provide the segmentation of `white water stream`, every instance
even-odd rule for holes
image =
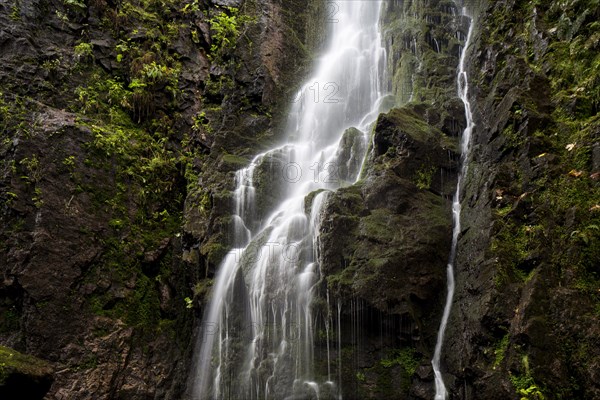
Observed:
[[[458,179],[456,190],[453,199],[452,209],[453,215],[453,229],[451,249],[447,266],[447,296],[442,318],[439,329],[437,339],[432,365],[435,377],[435,387],[436,389],[435,400],[446,400],[448,394],[440,368],[440,362],[444,337],[452,305],[455,287],[454,269],[459,235],[461,231],[461,193],[463,182],[467,175],[468,169],[468,159],[470,151],[471,137],[474,126],[473,117],[469,100],[469,86],[466,62],[467,50],[471,42],[471,38],[473,30],[473,23],[472,17],[469,26],[469,31],[461,55],[459,64],[457,81],[459,98],[463,101],[465,109],[466,127],[462,135],[461,142],[461,170]],[[466,8],[463,8],[461,15],[470,18],[467,14]]]
[[[356,180],[362,166],[372,125],[381,110],[386,82],[386,56],[379,27],[381,1],[340,1],[330,28],[328,48],[317,64],[313,75],[301,89],[289,115],[284,144],[257,156],[247,168],[237,171],[232,223],[232,248],[221,264],[216,275],[210,303],[205,311],[193,366],[192,395],[194,399],[292,399],[296,400],[341,398],[341,359],[332,365],[339,370],[332,373],[327,346],[328,376],[316,375],[314,365],[314,335],[318,316],[313,313],[313,299],[321,278],[318,262],[318,236],[321,210],[328,192]],[[336,315],[339,328],[341,308],[338,304],[337,310],[329,310],[325,323],[328,344],[336,341],[329,322]],[[306,195],[324,188],[312,198],[312,204],[305,204]],[[342,346],[338,327],[337,342]]]

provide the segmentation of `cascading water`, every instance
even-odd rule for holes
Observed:
[[[380,111],[384,93],[386,57],[379,30],[381,1],[344,1],[338,3],[336,22],[331,24],[329,47],[317,66],[315,74],[301,89],[288,119],[286,143],[257,156],[248,167],[237,172],[232,223],[233,247],[219,267],[210,303],[205,313],[198,341],[192,380],[192,398],[197,399],[310,399],[341,398],[341,388],[333,380],[330,365],[327,378],[317,379],[314,370],[314,336],[316,317],[312,312],[313,298],[320,279],[318,260],[318,235],[321,209],[328,191],[356,180],[365,156],[370,128]],[[328,310],[325,324],[329,341],[329,324],[336,312],[339,328],[340,306],[335,311]],[[313,200],[305,205],[305,198],[313,192]],[[334,366],[341,370],[340,360]]]
[[[466,121],[466,127],[462,135],[461,142],[461,170],[458,179],[456,190],[453,199],[452,209],[453,215],[453,229],[451,249],[447,266],[447,296],[442,318],[437,338],[432,365],[435,377],[435,387],[436,389],[435,400],[445,400],[447,397],[447,390],[445,386],[440,368],[440,361],[444,336],[450,314],[454,293],[455,286],[454,275],[454,267],[456,256],[459,235],[461,230],[461,207],[460,198],[463,180],[467,177],[471,137],[474,126],[473,117],[471,110],[471,106],[468,98],[469,90],[468,75],[466,69],[466,60],[467,50],[470,44],[473,28],[473,20],[468,15],[465,7],[463,6],[461,16],[470,19],[468,35],[461,53],[458,71],[457,83],[458,87],[458,94],[464,105]]]

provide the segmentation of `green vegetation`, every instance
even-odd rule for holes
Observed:
[[[51,369],[50,365],[44,361],[32,356],[23,354],[15,350],[0,345],[0,385],[2,385],[8,376],[12,373],[18,373],[35,377],[39,377],[50,373]]]
[[[407,347],[405,348],[392,350],[389,358],[383,359],[380,361],[382,366],[386,368],[391,368],[395,366],[401,366],[406,373],[407,377],[411,377],[415,372],[421,360],[417,356],[416,352],[414,348]]]
[[[18,133],[27,137],[30,135],[31,129],[31,123],[27,117],[28,108],[32,105],[22,97],[0,91],[0,148],[10,144],[15,134]]]
[[[547,324],[553,340],[562,344],[555,352],[569,369],[569,376],[559,383],[529,366],[528,354],[523,354],[523,367],[519,373],[505,371],[503,360],[510,347],[508,337],[503,338],[496,347],[493,368],[505,373],[521,399],[543,399],[551,393],[557,398],[585,398],[585,377],[593,352],[580,350],[590,345],[583,338],[576,344],[569,344],[570,338],[582,329],[578,321],[576,333],[548,316],[565,313],[565,304],[549,288],[558,287],[580,306],[581,321],[587,318],[597,318],[600,307],[600,272],[597,267],[600,256],[600,191],[597,161],[594,157],[595,147],[600,139],[600,69],[598,0],[568,0],[560,4],[537,1],[517,0],[514,6],[525,17],[513,18],[503,2],[491,3],[481,33],[482,44],[497,55],[493,81],[488,71],[479,75],[478,85],[484,93],[496,93],[498,105],[501,101],[510,107],[510,118],[498,133],[501,145],[502,159],[496,180],[494,220],[489,258],[497,261],[496,288],[501,293],[537,293],[542,286],[546,290],[544,309],[532,311],[527,319],[537,318]],[[514,72],[530,80],[528,88],[506,89],[506,81],[512,81]],[[500,49],[507,43],[511,43],[506,51]]]
[[[493,368],[496,369],[501,364],[504,359],[510,343],[510,339],[509,334],[506,334],[498,344],[494,351],[495,359],[494,358]]]
[[[244,21],[239,15],[239,10],[234,7],[226,7],[226,8],[211,18],[209,20],[212,33],[212,40],[213,42],[210,50],[213,57],[218,54],[222,54],[235,48],[237,39],[238,39],[240,26]]]
[[[80,43],[74,47],[74,54],[80,59],[84,61],[90,61],[92,60],[94,56],[93,51],[93,47],[91,43],[82,42]]]
[[[520,397],[520,400],[544,400],[545,398],[543,394],[537,385],[534,381],[530,376],[511,376],[511,382],[517,391],[517,393]]]
[[[544,400],[545,396],[543,395],[542,390],[534,380],[530,373],[529,366],[528,358],[525,354],[522,359],[523,368],[525,369],[525,373],[522,375],[511,375],[510,380],[514,387],[520,397],[520,400]]]
[[[433,175],[436,171],[435,167],[423,165],[416,173],[416,184],[419,189],[424,190],[428,190],[431,186]]]
[[[186,6],[185,16],[180,13],[181,2],[144,0],[140,2],[124,1],[114,9],[102,3],[98,9],[105,29],[110,29],[116,43],[112,53],[117,66],[108,72],[96,62],[91,37],[86,33],[72,51],[79,64],[72,71],[79,85],[74,92],[75,97],[69,105],[70,111],[78,114],[77,124],[91,135],[83,157],[65,154],[61,164],[69,173],[75,189],[74,196],[85,191],[91,198],[95,213],[106,218],[109,232],[101,238],[104,250],[96,264],[86,272],[85,281],[93,283],[102,278],[110,281],[112,286],[123,288],[117,293],[99,289],[88,297],[88,310],[96,314],[118,319],[147,333],[162,329],[174,329],[172,322],[173,315],[164,315],[158,295],[164,277],[170,276],[173,262],[170,240],[178,235],[183,224],[183,202],[188,191],[197,185],[198,177],[191,165],[195,155],[189,142],[183,141],[175,125],[180,118],[178,105],[183,95],[180,82],[181,68],[180,55],[173,50],[173,44],[201,13],[197,1]],[[174,299],[173,307],[180,309],[177,319],[185,312],[185,302]],[[98,172],[99,180],[81,173],[87,168]],[[79,7],[72,2],[66,5],[71,12]]]
[[[364,382],[366,381],[366,377],[364,373],[360,371],[359,370],[356,374],[356,379],[360,382]]]
[[[20,314],[17,308],[13,304],[13,306],[2,309],[0,313],[0,334],[18,330],[20,327]]]
[[[401,349],[389,349],[388,356],[371,367],[355,372],[355,378],[358,385],[358,393],[365,398],[400,398],[399,395],[408,393],[410,387],[412,375],[414,374],[421,360],[414,348],[403,348]],[[353,356],[350,352],[346,357],[351,357]]]
[[[526,45],[516,57],[522,57],[534,71],[541,71],[540,65],[546,63],[552,66],[547,75],[553,103],[557,105],[547,119],[553,122],[532,134],[533,139],[526,137],[524,132],[516,135],[524,116],[539,115],[541,98],[523,97],[512,109],[512,123],[504,129],[503,135],[511,149],[519,149],[525,142],[534,140],[542,144],[540,152],[529,155],[534,163],[543,163],[549,160],[558,167],[553,172],[534,177],[525,193],[523,186],[523,177],[516,171],[518,185],[513,185],[509,190],[514,197],[519,197],[519,206],[534,210],[535,220],[514,222],[514,206],[505,205],[497,210],[497,216],[503,221],[492,245],[492,251],[500,255],[503,263],[523,278],[528,276],[536,254],[543,248],[555,250],[549,260],[563,273],[573,270],[578,276],[574,282],[584,279],[589,282],[588,288],[600,288],[600,277],[594,265],[600,254],[599,238],[600,216],[598,200],[600,193],[592,163],[592,148],[597,141],[600,119],[597,114],[599,108],[600,56],[596,48],[599,38],[598,23],[590,14],[598,4],[595,0],[583,1],[569,1],[566,5],[548,4],[544,19],[552,40],[547,52],[541,53],[535,49],[535,44],[527,34],[519,37]],[[503,15],[493,14],[498,20],[497,29],[485,40],[492,42],[503,35],[510,26],[506,26]],[[524,13],[531,13],[533,7],[543,7],[538,3],[523,4]],[[569,216],[573,223],[567,224],[559,220]],[[518,30],[527,33],[529,29],[525,26]],[[497,7],[498,14],[502,7]]]

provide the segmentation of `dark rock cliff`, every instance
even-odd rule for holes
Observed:
[[[464,2],[469,14],[474,16],[475,32],[468,54],[470,97],[476,124],[462,204],[462,227],[456,264],[456,293],[442,357],[442,367],[451,398],[472,399],[585,399],[598,397],[598,334],[600,327],[598,265],[600,153],[598,149],[599,43],[598,6],[594,1],[571,1],[564,4],[516,1]],[[373,131],[373,147],[361,181],[330,196],[322,234],[322,267],[330,290],[345,301],[342,325],[344,371],[342,381],[348,398],[433,398],[433,383],[429,363],[439,322],[445,288],[444,268],[449,244],[448,199],[455,181],[455,148],[451,140],[465,128],[463,104],[455,97],[457,58],[467,33],[469,20],[460,17],[454,2],[394,2],[388,2],[384,22],[392,91],[396,96],[398,109],[381,116]],[[424,184],[424,164],[433,172],[433,179]]]
[[[182,398],[192,349],[191,341],[198,303],[214,272],[225,234],[222,217],[228,208],[226,191],[232,184],[232,170],[278,134],[277,127],[291,92],[297,85],[322,37],[323,4],[288,1],[79,1],[27,0],[0,3],[0,151],[2,162],[0,232],[0,343],[51,362],[55,374],[47,398],[64,399],[141,398]],[[9,392],[4,398],[25,398],[26,392]]]
[[[600,331],[599,232],[600,213],[599,154],[599,61],[600,39],[598,3],[593,1],[542,2],[516,1],[499,1],[478,3],[474,43],[468,54],[476,126],[469,174],[463,196],[463,232],[459,243],[457,263],[457,290],[444,355],[453,398],[484,399],[592,399],[600,396],[598,335]]]

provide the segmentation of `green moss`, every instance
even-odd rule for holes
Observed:
[[[508,148],[517,148],[523,144],[525,139],[525,138],[517,133],[513,124],[509,125],[503,130],[502,135],[506,140],[506,144]]]
[[[249,162],[246,158],[238,156],[231,154],[224,154],[222,157],[222,161],[233,168],[240,169],[248,165]]]
[[[380,362],[383,367],[388,368],[393,367],[397,365],[402,367],[408,377],[412,376],[415,372],[420,362],[420,358],[417,354],[414,348],[407,347],[400,349],[393,349],[391,352],[389,357],[381,360]]]
[[[319,189],[308,194],[304,199],[304,209],[306,214],[309,215],[311,214],[312,205],[315,197],[319,194],[325,191],[325,189]]]
[[[493,366],[494,369],[498,367],[501,364],[505,357],[510,341],[509,335],[507,333],[498,344],[495,349],[494,352],[495,357],[494,361]]]
[[[205,279],[196,283],[193,288],[193,292],[195,297],[202,299],[209,293],[214,283],[215,282],[211,279]]]
[[[533,255],[542,245],[541,241],[544,236],[544,229],[542,225],[537,225],[533,226],[527,225],[517,225],[510,221],[504,223],[499,233],[494,236],[491,243],[491,251],[502,260],[498,273],[498,284],[514,282],[527,282],[533,275],[534,271],[528,262],[529,257]]]
[[[510,374],[510,380],[518,395],[521,396],[521,400],[544,400],[545,398],[540,387],[534,380],[531,374],[528,356],[523,354],[522,359],[522,373],[518,374]]]
[[[408,394],[411,382],[411,378],[420,362],[420,357],[413,348],[405,348],[401,349],[390,349],[387,357],[382,359],[377,363],[370,367],[362,369],[355,373],[355,377],[359,395],[363,398],[368,399],[399,399],[403,398]]]
[[[17,373],[34,377],[39,377],[50,374],[52,370],[52,368],[49,363],[38,358],[18,352],[18,351],[2,346],[0,346],[0,385],[4,384],[5,380],[13,373]]]
[[[392,109],[388,115],[390,119],[397,125],[400,130],[410,136],[415,140],[422,142],[426,142],[431,138],[432,132],[432,127],[428,124],[413,111],[409,108],[403,107],[404,108]]]
[[[0,313],[0,334],[4,333],[8,333],[18,331],[20,327],[20,322],[21,316],[19,310],[15,306],[11,306],[10,308],[2,310]]]
[[[219,265],[221,261],[222,261],[229,250],[229,247],[222,243],[213,241],[206,244],[201,247],[201,253],[205,256],[208,263],[215,266]]]
[[[140,275],[136,283],[136,286],[134,291],[127,301],[127,306],[126,321],[131,325],[147,329],[155,329],[160,321],[160,302],[158,298],[158,293],[154,288],[154,282],[146,276]]]

